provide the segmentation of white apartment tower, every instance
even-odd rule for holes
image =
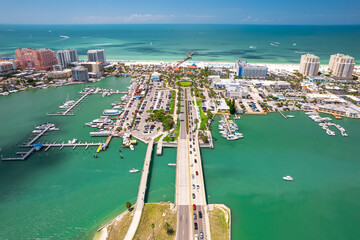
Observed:
[[[305,76],[317,76],[319,71],[320,64],[319,59],[320,58],[316,56],[313,54],[308,54],[302,55],[301,58],[299,70],[300,73]]]
[[[106,62],[105,51],[104,49],[99,49],[95,50],[88,50],[87,55],[88,53],[88,61],[91,62],[100,62],[104,64],[105,66]]]
[[[63,67],[67,67],[69,66],[71,62],[77,62],[79,61],[77,51],[76,49],[65,49],[67,50],[63,50],[57,51],[57,56],[59,64]]]
[[[332,74],[332,75],[341,78],[351,78],[354,68],[355,65],[354,58],[350,56],[338,53],[330,56],[329,66],[328,67],[330,72],[331,70]]]

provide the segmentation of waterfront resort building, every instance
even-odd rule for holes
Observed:
[[[90,76],[93,78],[99,78],[103,75],[104,71],[104,68],[102,63],[100,62],[81,62],[80,65],[86,68],[87,68],[88,71]]]
[[[332,74],[333,76],[341,78],[352,78],[352,74],[355,66],[354,58],[350,56],[338,53],[330,56],[329,66],[329,70]]]
[[[89,81],[89,78],[88,69],[82,66],[76,66],[78,67],[73,67],[71,70],[73,81]]]
[[[240,78],[266,78],[268,69],[266,66],[253,65],[249,64],[245,61],[238,60],[235,64],[235,69],[236,75]]]
[[[299,70],[300,73],[305,76],[317,76],[319,71],[320,64],[319,59],[320,58],[316,56],[313,54],[308,54],[302,55],[301,58]]]
[[[106,62],[105,51],[104,49],[99,49],[95,50],[88,50],[87,54],[88,56],[88,61],[91,62],[99,62],[104,64],[105,66]]]
[[[64,50],[61,50],[57,51],[57,56],[59,64],[64,68],[64,67],[68,67],[72,62],[77,62],[79,61],[78,56],[77,50],[75,49],[68,49]]]
[[[58,64],[58,60],[57,60],[55,52],[49,49],[41,49],[37,50],[37,49],[24,48],[22,49],[18,48],[15,52],[16,53],[16,57],[19,62],[21,70],[22,69],[26,69],[47,70],[52,69],[54,65]]]
[[[151,77],[153,82],[157,82],[161,81],[161,74],[157,72],[154,72]]]
[[[220,99],[218,106],[217,104],[217,109],[218,113],[229,113],[230,108],[229,107],[226,103],[227,102],[223,99]]]
[[[16,62],[12,62],[4,61],[5,62],[0,62],[0,76],[3,76],[11,74],[16,72],[17,68],[16,64],[14,63]]]

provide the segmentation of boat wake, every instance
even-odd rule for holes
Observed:
[[[305,54],[308,52],[295,51],[294,52],[294,53]]]
[[[61,35],[58,36],[65,39],[71,38],[69,36]]]
[[[256,49],[256,46],[249,46],[250,49]]]

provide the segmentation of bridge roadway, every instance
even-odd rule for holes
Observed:
[[[192,131],[189,136],[190,142],[190,156],[191,188],[195,198],[192,198],[192,203],[196,205],[196,210],[193,210],[192,217],[195,218],[194,214],[196,214],[196,220],[194,220],[198,225],[198,230],[194,230],[194,234],[197,234],[200,238],[200,232],[202,232],[205,239],[211,240],[210,231],[210,226],[208,212],[204,180],[201,157],[199,140],[198,139],[198,129],[196,132]],[[190,101],[189,106],[189,128],[194,129],[195,124],[194,120],[198,117],[196,106],[193,106]],[[199,217],[200,210],[202,214],[202,218]]]
[[[190,91],[186,87],[187,95],[187,102],[182,99],[182,110],[179,116],[181,121],[179,138],[178,139],[177,165],[176,184],[176,204],[178,209],[176,240],[193,239],[196,233],[200,238],[200,232],[204,233],[204,239],[210,239],[210,229],[207,209],[205,189],[200,154],[200,150],[197,133],[191,132],[191,130],[194,125],[194,119],[197,118],[196,114],[196,110],[193,106],[192,108]],[[186,133],[186,127],[185,104],[188,104],[189,108],[189,134]],[[194,230],[194,222],[198,224],[198,229]],[[196,210],[193,210],[192,204],[196,204]],[[202,218],[199,218],[199,211],[202,211]],[[194,212],[196,215],[196,219],[194,219]]]
[[[146,154],[143,168],[140,182],[138,194],[136,203],[133,217],[129,227],[124,238],[124,240],[132,240],[134,237],[140,222],[141,217],[144,205],[145,195],[147,186],[147,182],[149,171],[150,164],[151,160],[152,150],[153,152],[154,139],[151,139],[148,145]]]
[[[175,205],[176,203],[178,213],[177,218],[177,224],[176,239],[181,240],[185,239],[189,239],[192,235],[192,228],[189,227],[192,226],[192,219],[190,216],[190,199],[189,190],[190,192],[189,183],[189,147],[187,135],[186,130],[186,121],[185,110],[184,91],[182,92],[181,107],[181,113],[179,114],[180,122],[180,131],[178,139],[177,154],[176,181]]]

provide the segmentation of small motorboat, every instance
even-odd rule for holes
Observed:
[[[286,115],[287,118],[294,118],[296,116],[292,115]]]
[[[135,173],[140,171],[139,170],[134,168],[128,171],[131,173]]]
[[[133,151],[134,150],[134,146],[132,145],[130,145],[129,148]]]
[[[176,163],[169,163],[168,166],[176,166]]]
[[[287,176],[283,177],[284,180],[289,181],[293,181],[294,179],[294,178],[290,176]]]

